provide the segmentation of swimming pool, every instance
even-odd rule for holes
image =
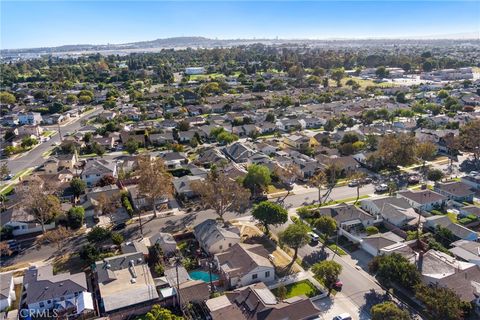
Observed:
[[[194,280],[200,280],[206,282],[210,282],[210,275],[208,271],[199,270],[195,270],[190,272],[189,273],[190,278]],[[212,273],[211,276],[212,281],[215,281],[219,279],[219,276],[216,274]]]

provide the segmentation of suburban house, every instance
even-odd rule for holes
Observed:
[[[175,169],[180,168],[188,163],[188,159],[185,153],[171,151],[173,152],[162,152],[158,154],[158,158],[159,157],[164,161],[165,165],[168,169]]]
[[[40,124],[43,120],[43,119],[40,113],[34,112],[29,112],[27,113],[19,113],[18,116],[18,123],[22,125],[35,125]]]
[[[440,194],[446,196],[450,200],[456,201],[461,203],[464,202],[473,202],[473,200],[475,193],[470,185],[466,184],[462,182],[449,182],[445,183],[436,183],[433,190]]]
[[[181,199],[185,199],[186,200],[191,199],[196,197],[198,195],[192,190],[191,183],[194,181],[202,181],[204,178],[200,176],[193,176],[187,175],[182,177],[173,179],[173,183],[174,187],[175,195]]]
[[[94,268],[96,281],[98,284],[98,288],[100,303],[100,310],[101,314],[108,314],[116,311],[129,309],[129,312],[135,312],[135,306],[144,305],[154,302],[159,297],[151,274],[149,268],[144,259],[143,253],[139,252],[134,252],[107,258],[101,261],[97,261]]]
[[[436,192],[427,189],[425,190],[421,190],[415,191],[407,190],[397,191],[397,197],[406,199],[410,204],[414,208],[419,210],[428,211],[444,206],[447,200],[447,197],[440,194]]]
[[[173,144],[174,142],[174,138],[172,132],[167,132],[163,133],[153,133],[148,136],[149,141],[154,145],[160,146],[158,145]]]
[[[138,185],[131,185],[127,187],[134,210],[153,210],[153,204],[151,199],[140,193]],[[160,209],[168,204],[168,199],[165,195],[165,197],[159,197],[155,200],[155,204],[154,204],[156,209]]]
[[[379,215],[374,216],[351,204],[342,203],[334,206],[323,207],[319,209],[321,215],[328,216],[332,218],[337,222],[337,226],[343,230],[348,231],[372,225],[379,219]]]
[[[427,216],[425,226],[431,229],[435,229],[436,226],[440,226],[445,228],[449,230],[459,239],[474,241],[477,241],[478,237],[478,233],[461,225],[456,223],[453,223],[448,216],[444,215],[437,215],[435,216],[428,217]]]
[[[459,240],[452,243],[452,248],[448,250],[456,257],[456,258],[466,262],[472,263],[480,266],[480,243],[473,241],[463,240]]]
[[[165,255],[169,256],[175,253],[177,249],[177,243],[172,235],[173,234],[160,232],[153,235],[149,238],[150,243],[150,247],[151,246],[159,245]]]
[[[268,258],[269,254],[262,244],[253,244],[237,243],[224,252],[215,254],[215,261],[223,279],[228,287],[232,288],[245,286],[253,283],[262,282],[271,283],[275,278],[275,271],[274,267]]]
[[[381,250],[386,247],[402,242],[404,239],[392,232],[388,232],[384,233],[380,233],[368,236],[363,238],[361,242],[361,248],[372,256],[376,256],[383,253]]]
[[[227,226],[222,223],[212,219],[208,219],[195,226],[193,232],[202,249],[211,254],[214,254],[226,251],[231,247],[240,242],[240,230],[234,226]]]
[[[86,162],[81,174],[80,173],[80,178],[85,181],[88,187],[92,187],[103,177],[108,175],[116,177],[117,171],[116,163],[112,161],[108,161],[103,159],[93,159]]]
[[[4,310],[9,308],[12,304],[12,302],[16,300],[16,294],[15,296],[14,286],[13,273],[11,272],[9,273],[0,273],[0,311],[4,311]]]
[[[312,144],[311,140],[313,140],[313,138],[311,138],[305,135],[293,134],[289,135],[288,135],[283,138],[283,143],[285,147],[289,147],[293,148],[297,150],[304,150],[310,147]]]
[[[441,279],[454,274],[461,271],[475,266],[474,264],[457,260],[457,259],[445,253],[432,249],[420,256],[420,261],[418,262],[419,270],[422,276],[422,281],[427,284],[434,284]]]
[[[470,186],[475,189],[480,189],[480,174],[477,172],[472,171],[469,174],[462,177],[461,178],[461,182],[462,182]]]
[[[11,208],[1,213],[0,212],[1,220],[1,227],[3,228],[8,226],[12,228],[14,236],[19,236],[29,234],[42,232],[42,227],[33,216],[26,212],[21,206],[15,206]],[[45,230],[50,230],[55,228],[55,221],[45,224]]]
[[[397,227],[401,228],[410,225],[416,225],[420,216],[415,211],[407,200],[403,198],[391,197],[383,197],[385,198],[369,199],[365,199],[361,201],[361,208],[367,212],[375,216],[377,215],[381,215],[384,222],[390,223]],[[425,221],[423,217],[420,217],[421,221]]]
[[[246,146],[240,142],[236,142],[232,144],[227,146],[223,149],[223,151],[226,156],[232,160],[237,163],[246,163],[250,157],[254,154],[255,154],[255,151]]]
[[[274,320],[282,319],[295,320],[301,320],[314,319],[320,314],[320,310],[305,296],[297,296],[285,300],[279,301],[264,283],[260,282],[225,293],[225,295],[207,300],[206,305],[210,313],[212,320],[222,320],[226,319],[245,320],[251,319]]]
[[[53,275],[53,265],[47,265],[39,268],[35,267],[30,267],[25,273],[23,280],[23,288],[20,307],[26,309],[38,311],[55,309],[62,312],[78,314],[94,310],[92,295],[88,290],[86,275],[83,272],[75,274],[65,273]]]

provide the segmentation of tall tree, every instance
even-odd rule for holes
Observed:
[[[460,128],[459,139],[460,145],[465,151],[473,153],[474,157],[477,162],[480,156],[480,120],[477,119],[469,122]]]
[[[148,198],[152,205],[155,218],[157,215],[157,209],[156,202],[163,197],[170,197],[173,193],[173,180],[172,175],[168,172],[162,159],[158,158],[152,159],[148,156],[140,156],[138,159],[138,167],[137,172],[139,176],[139,182],[138,186],[140,194]]]
[[[384,255],[375,257],[369,264],[369,270],[374,273],[376,273],[376,277],[387,287],[391,287],[393,283],[398,284],[409,290],[413,290],[414,286],[420,283],[420,275],[415,265],[411,264],[406,258],[397,253],[394,253],[390,255]]]
[[[416,147],[416,154],[418,158],[422,161],[422,170],[424,174],[425,176],[426,174],[426,161],[430,161],[434,159],[437,153],[437,147],[432,142],[428,141],[423,141],[425,142],[419,142]]]
[[[316,277],[320,278],[325,286],[327,287],[328,291],[328,295],[330,295],[332,290],[334,287],[342,270],[342,266],[338,263],[332,260],[325,260],[312,265],[312,271]]]
[[[322,195],[321,193],[323,188],[327,183],[327,177],[324,171],[320,170],[319,170],[309,179],[308,184],[313,187],[317,188],[318,192],[318,194],[319,208],[323,203],[322,199]]]
[[[1,163],[0,168],[0,179],[1,181],[5,180],[10,173],[10,169],[9,169],[6,161],[5,161]]]
[[[287,210],[280,205],[272,202],[267,201],[263,201],[254,207],[252,214],[253,217],[261,222],[264,226],[266,235],[269,235],[270,231],[269,229],[269,225],[275,225],[284,224],[288,219],[288,214]]]
[[[363,172],[359,171],[355,171],[355,172],[349,175],[349,177],[348,177],[351,182],[356,182],[356,190],[357,196],[355,201],[354,204],[355,206],[358,202],[360,197],[360,189],[365,183],[364,179],[365,179],[367,175]]]
[[[228,177],[224,173],[215,169],[212,170],[204,181],[194,181],[191,183],[191,187],[194,192],[200,195],[200,201],[205,207],[209,207],[215,210],[216,213],[222,221],[226,212],[242,210],[247,206],[249,200],[250,194],[249,190],[243,187],[236,181]]]
[[[171,310],[164,308],[163,308],[159,305],[154,305],[151,310],[151,311],[146,314],[145,317],[146,320],[182,320],[185,318],[173,314]]]
[[[279,239],[280,243],[282,243],[286,245],[294,250],[294,255],[293,255],[291,264],[294,263],[298,255],[298,249],[303,246],[309,243],[308,228],[305,224],[301,223],[295,223],[289,225],[286,229],[279,234]]]
[[[416,158],[415,155],[416,144],[416,140],[414,136],[406,133],[402,133],[400,134],[389,134],[384,136],[380,141],[377,152],[380,157],[385,165],[390,167],[403,166],[407,166],[415,163]]]
[[[21,205],[25,211],[34,217],[35,221],[41,225],[43,234],[46,232],[45,225],[54,219],[56,215],[61,212],[61,208],[60,201],[57,196],[53,194],[53,187],[45,183],[39,179],[33,179],[20,191],[22,200]]]
[[[322,216],[320,217],[314,221],[314,225],[316,229],[320,232],[322,237],[324,241],[323,246],[323,250],[324,250],[330,236],[334,234],[337,228],[337,225],[336,220],[328,216]]]
[[[87,186],[85,182],[79,178],[75,177],[70,182],[70,186],[76,198],[77,197],[78,197],[85,192],[86,186]]]
[[[267,189],[268,185],[270,185],[271,181],[270,171],[268,167],[263,165],[253,164],[248,167],[248,170],[247,174],[244,179],[243,183],[245,187],[250,189],[254,197],[263,192]]]
[[[464,319],[464,310],[471,308],[471,305],[463,302],[455,292],[448,288],[437,286],[432,286],[418,285],[415,289],[416,298],[422,301],[429,319],[434,320],[438,319],[447,320],[459,320]]]

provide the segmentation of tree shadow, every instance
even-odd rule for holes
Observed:
[[[389,300],[389,298],[387,294],[382,292],[378,292],[372,289],[371,290],[365,293],[364,295],[365,303],[360,309],[361,313],[364,313],[369,314],[372,307],[372,306]]]
[[[318,262],[324,260],[328,258],[328,254],[326,251],[322,250],[317,250],[303,257],[302,262],[302,264],[309,267]]]

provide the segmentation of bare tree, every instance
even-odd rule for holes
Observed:
[[[250,191],[242,186],[236,181],[228,177],[222,172],[217,172],[216,170],[212,170],[204,181],[194,181],[191,183],[191,187],[194,192],[200,195],[200,199],[204,207],[209,207],[215,210],[215,211],[222,221],[225,213],[229,211],[234,211],[243,209],[247,207],[250,196]]]
[[[10,256],[12,253],[12,249],[11,251],[10,247],[6,241],[2,241],[1,243],[0,241],[0,256],[7,255],[5,256]]]
[[[41,225],[43,234],[46,232],[45,226],[49,221],[53,220],[56,215],[61,212],[61,208],[60,201],[54,193],[53,186],[50,184],[44,182],[40,179],[33,179],[20,190],[21,205],[26,212],[34,217],[35,221]]]
[[[71,230],[66,228],[62,226],[59,227],[53,230],[47,231],[43,236],[43,240],[49,242],[53,243],[57,245],[57,250],[58,248],[59,252],[64,245],[67,239],[71,237],[74,234]]]
[[[95,205],[94,210],[97,215],[109,215],[112,222],[113,222],[113,215],[118,208],[120,204],[119,203],[119,197],[117,196],[108,196],[104,193],[103,193],[94,201],[96,201]]]
[[[149,199],[153,207],[155,217],[157,216],[156,207],[156,202],[163,197],[170,197],[173,193],[173,180],[172,175],[168,172],[162,159],[158,158],[152,159],[148,156],[140,156],[138,160],[138,167],[137,172],[139,176],[139,193]]]

